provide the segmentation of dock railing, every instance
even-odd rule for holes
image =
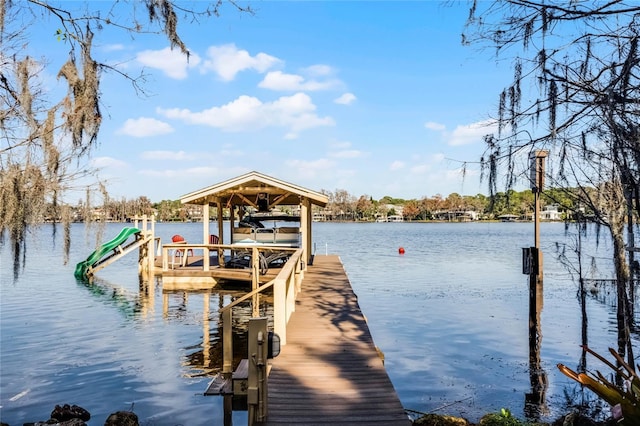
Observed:
[[[189,256],[193,256],[197,252],[201,252],[203,258],[202,271],[208,271],[213,267],[223,266],[224,262],[224,255],[225,251],[233,252],[250,251],[255,248],[262,252],[282,251],[295,252],[297,248],[285,245],[259,243],[251,244],[253,243],[215,244],[211,244],[179,242],[162,244],[161,248],[162,264],[163,271],[166,271],[175,266],[170,262],[174,257],[176,251],[183,252],[179,257],[185,256],[184,261],[180,263],[186,265]],[[217,252],[219,261],[218,264],[211,265],[210,257],[213,252]]]
[[[303,249],[296,249],[276,277],[272,280],[260,286],[256,286],[253,290],[220,309],[219,311],[223,318],[223,333],[229,333],[229,340],[231,336],[231,312],[233,307],[259,294],[268,288],[273,287],[273,309],[274,315],[273,322],[274,332],[279,335],[281,345],[286,345],[286,327],[291,315],[295,310],[295,301],[298,294],[301,290],[304,266],[302,259]],[[226,354],[227,342],[226,338],[223,338],[223,363],[227,364]],[[255,260],[258,248],[253,247],[254,253],[253,257]],[[231,363],[233,352],[229,353],[228,363]],[[258,312],[254,310],[253,316],[258,316]]]
[[[295,302],[297,295],[300,290],[304,271],[306,266],[303,259],[303,250],[299,248],[288,248],[269,245],[239,244],[209,244],[171,243],[162,245],[162,271],[168,271],[173,264],[169,261],[173,256],[174,251],[178,250],[182,252],[181,258],[188,258],[190,252],[202,251],[203,261],[201,265],[196,267],[190,266],[193,270],[211,271],[212,267],[210,260],[210,252],[219,252],[224,250],[237,251],[252,251],[252,290],[229,305],[220,310],[221,314],[241,302],[273,286],[274,290],[274,332],[280,335],[282,345],[286,344],[286,325],[295,307]],[[259,284],[260,276],[259,252],[275,251],[291,251],[291,255],[274,279],[262,285]],[[254,316],[257,316],[257,312],[254,306]]]
[[[229,245],[213,244],[196,244],[182,242],[162,244],[162,270],[167,271],[175,266],[176,253],[181,252],[180,258],[182,267],[186,265],[189,254],[201,250],[203,254],[203,259],[202,270],[209,271],[211,267],[210,256],[211,251],[220,249],[231,248]]]
[[[248,319],[249,325],[249,345],[246,394],[249,413],[248,424],[252,425],[256,422],[262,421],[266,418],[268,409],[267,402],[268,393],[266,356],[263,357],[260,353],[266,354],[266,334],[267,317],[260,317],[257,308],[258,295],[265,290],[273,287],[273,332],[278,336],[280,346],[286,345],[287,339],[287,324],[292,314],[295,310],[295,302],[298,294],[301,290],[305,266],[302,260],[303,249],[296,249],[275,278],[260,286],[254,286],[252,290],[219,310],[222,317],[223,331],[222,341],[223,345],[223,358],[222,379],[219,391],[208,394],[216,393],[224,395],[234,391],[222,389],[226,385],[231,385],[233,390],[232,379],[236,379],[233,373],[233,344],[232,333],[233,321],[232,312],[234,307],[250,298],[253,300],[253,307],[252,318]],[[255,277],[259,272],[257,259],[260,248],[252,246],[253,273]],[[260,349],[256,358],[255,350],[256,346]]]

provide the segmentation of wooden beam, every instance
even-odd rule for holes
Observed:
[[[250,200],[240,193],[235,193],[235,195],[242,199],[244,201],[251,206],[257,208],[257,207],[256,203]]]
[[[233,192],[240,192],[251,195],[255,195],[259,193],[277,194],[281,194],[283,191],[283,189],[271,186],[262,186],[254,187],[256,186],[248,187],[241,187],[234,188]]]
[[[289,196],[293,194],[291,192],[287,192],[283,194],[276,197],[270,205],[271,208],[271,206],[275,206],[277,205]]]

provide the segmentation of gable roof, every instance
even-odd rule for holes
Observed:
[[[180,199],[183,204],[201,204],[217,203],[226,204],[233,200],[237,204],[249,203],[253,203],[259,193],[268,193],[271,205],[299,205],[303,198],[308,198],[312,204],[324,207],[328,204],[328,199],[324,194],[265,175],[255,171],[245,174],[211,186],[183,195]]]

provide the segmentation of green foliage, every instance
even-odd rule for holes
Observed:
[[[599,371],[592,373],[578,373],[559,363],[557,367],[563,374],[588,388],[613,407],[615,407],[621,410],[621,418],[618,424],[629,426],[640,425],[640,378],[632,366],[626,363],[622,358],[614,349],[610,348],[609,351],[616,361],[616,365],[609,361],[599,354],[583,345],[584,350],[601,361],[622,379],[624,385],[618,385],[606,379],[604,375]]]
[[[405,204],[406,200],[399,198],[394,198],[390,196],[387,195],[383,197],[378,201],[382,204],[387,204],[400,205]]]
[[[55,34],[57,42],[63,41],[67,41],[67,33],[60,29],[57,29]]]
[[[516,418],[511,414],[510,410],[503,408],[499,413],[491,413],[486,415],[481,418],[479,425],[482,426],[523,426],[527,423],[523,423]]]

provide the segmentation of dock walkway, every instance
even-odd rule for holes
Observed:
[[[274,359],[268,382],[268,418],[264,425],[385,425],[389,426],[398,425],[408,426],[412,423],[403,408],[385,369],[353,290],[338,256],[316,256],[313,265],[305,273],[302,289],[287,327],[287,342],[279,356]]]

